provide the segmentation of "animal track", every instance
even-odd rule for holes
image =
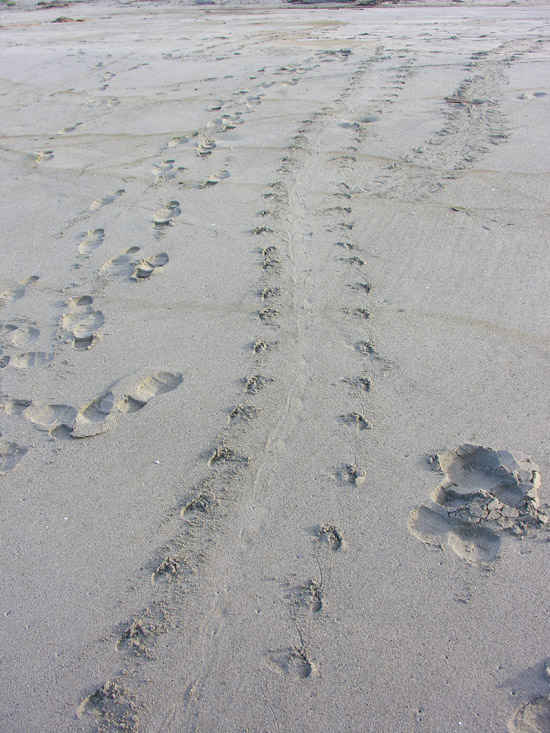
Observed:
[[[291,596],[294,602],[298,605],[307,607],[312,613],[320,613],[323,607],[323,591],[321,586],[315,579],[310,579],[308,582],[295,588]]]
[[[79,253],[83,256],[87,257],[104,242],[104,229],[99,228],[92,231],[88,231],[78,245]]]
[[[255,394],[261,390],[264,386],[270,382],[274,381],[273,378],[266,377],[262,375],[252,375],[245,378],[244,380],[246,392],[249,394]]]
[[[22,298],[25,294],[29,286],[38,281],[39,277],[35,275],[27,278],[21,281],[12,287],[0,294],[0,305],[8,304],[16,301]]]
[[[164,627],[162,623],[154,623],[154,621],[138,618],[125,626],[116,644],[117,651],[123,649],[138,655],[142,655],[151,658],[151,652],[148,646],[147,641],[163,631]]]
[[[332,551],[339,551],[343,546],[344,540],[341,532],[333,525],[322,525],[319,530],[318,534],[319,540],[326,542]]]
[[[150,258],[143,260],[136,265],[132,274],[132,279],[138,281],[150,278],[154,271],[163,267],[169,260],[168,253],[162,252]]]
[[[162,233],[166,227],[174,225],[174,221],[181,213],[178,201],[173,200],[167,203],[154,214],[153,219],[153,225],[158,233]]]
[[[372,427],[371,423],[367,417],[360,413],[355,412],[347,414],[341,416],[341,420],[346,424],[350,425],[355,426],[360,430],[369,429]]]
[[[115,395],[110,391],[96,398],[95,398],[77,412],[74,426],[72,430],[71,435],[76,438],[89,437],[104,432],[105,420],[113,411],[115,399]]]
[[[188,513],[197,512],[204,514],[208,514],[212,512],[214,508],[220,504],[219,500],[213,493],[205,491],[207,492],[200,492],[186,503],[182,508],[179,515],[182,517]]]
[[[280,269],[281,263],[277,256],[277,248],[274,246],[269,246],[262,249],[263,260],[262,267],[265,270],[274,270],[276,271]]]
[[[341,474],[343,478],[350,483],[352,483],[356,486],[360,486],[364,484],[366,480],[366,472],[358,467],[356,463],[345,465],[342,474]]]
[[[218,463],[238,463],[247,465],[250,461],[249,457],[239,454],[224,440],[215,449],[208,460],[208,464],[210,465]]]
[[[145,378],[138,386],[135,391],[135,396],[125,395],[119,403],[117,408],[124,413],[133,413],[143,408],[155,396],[169,392],[177,388],[183,382],[183,376],[181,373],[163,372],[158,372]]]
[[[82,296],[69,299],[66,304],[70,311],[61,317],[61,327],[73,335],[73,348],[77,350],[86,350],[92,347],[97,338],[97,334],[99,330],[104,323],[105,319],[102,312],[93,310],[93,298],[90,296]]]
[[[96,211],[112,203],[119,197],[125,193],[125,189],[121,189],[114,192],[103,197],[97,198],[90,204],[89,209],[90,212]]]
[[[27,448],[20,446],[13,442],[11,442],[1,439],[0,442],[0,475],[4,475],[14,469],[15,467],[27,452]]]
[[[425,544],[440,547],[447,545],[460,557],[471,564],[491,564],[497,559],[501,543],[500,534],[506,531],[521,536],[536,528],[548,527],[550,520],[548,509],[542,507],[539,498],[540,476],[536,468],[528,458],[518,462],[508,451],[497,451],[485,447],[466,444],[436,457],[433,462],[444,474],[444,478],[432,493],[430,506],[422,505],[411,511],[408,522],[409,532]]]
[[[77,718],[82,719],[84,715],[89,714],[95,718],[98,730],[105,730],[110,729],[115,730],[138,731],[140,724],[135,697],[125,689],[122,685],[115,681],[108,681],[83,700],[77,711]]]
[[[359,393],[366,393],[371,391],[372,385],[372,379],[365,377],[354,377],[352,378],[344,378],[343,381],[349,385],[354,392]]]
[[[284,649],[271,653],[269,657],[272,666],[278,671],[286,676],[299,680],[307,679],[311,676],[314,668],[308,657],[307,651],[303,645],[299,645],[288,649]]]
[[[251,405],[237,404],[233,410],[229,414],[230,420],[235,421],[239,421],[248,422],[257,416],[260,410],[254,406]]]

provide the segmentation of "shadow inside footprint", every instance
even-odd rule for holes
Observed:
[[[150,278],[154,271],[163,267],[169,260],[168,253],[162,252],[152,257],[145,260],[143,260],[136,265],[132,274],[132,279],[136,281],[144,280]]]
[[[174,200],[167,203],[154,214],[153,219],[153,224],[157,233],[162,233],[166,227],[174,225],[174,219],[178,217],[181,213],[179,202]]]
[[[454,520],[433,510],[426,506],[422,505],[410,512],[408,523],[408,527],[411,534],[424,543],[432,546],[441,547],[446,544],[461,558],[471,564],[491,564],[497,559],[500,546],[500,539],[495,533],[482,527],[458,520]]]
[[[169,392],[177,388],[183,382],[183,377],[182,373],[158,372],[147,377],[139,384],[135,390],[135,396],[125,395],[120,401],[117,406],[118,410],[126,414],[136,412],[142,409],[155,396]]]
[[[93,298],[90,296],[82,296],[69,299],[66,304],[69,310],[61,319],[61,327],[73,334],[73,348],[76,350],[86,350],[91,348],[97,338],[98,331],[104,323],[105,319],[102,312],[93,310]]]
[[[518,707],[513,716],[509,721],[507,726],[509,733],[548,733],[550,730],[550,696],[539,696],[530,701],[525,703]]]
[[[3,475],[11,471],[19,462],[23,456],[27,453],[28,449],[24,447],[20,446],[15,443],[4,440],[0,440],[0,475]]]

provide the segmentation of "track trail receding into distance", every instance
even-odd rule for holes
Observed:
[[[467,632],[471,615],[487,615],[481,592],[492,582],[496,599],[522,561],[545,545],[550,515],[541,495],[541,473],[528,456],[473,443],[479,427],[459,423],[464,397],[450,376],[433,386],[431,362],[472,335],[431,333],[410,306],[422,277],[401,273],[418,247],[423,269],[457,235],[435,227],[446,216],[468,217],[463,240],[505,228],[516,211],[479,214],[446,197],[463,195],[483,159],[512,139],[508,96],[512,71],[548,49],[536,28],[506,20],[504,37],[487,31],[487,22],[453,7],[443,21],[403,14],[352,13],[230,11],[178,16],[163,8],[148,20],[160,49],[148,57],[134,29],[116,54],[98,55],[85,44],[69,51],[76,68],[34,99],[26,86],[22,133],[8,137],[24,167],[61,190],[74,207],[48,224],[50,250],[64,251],[66,261],[15,275],[1,285],[0,322],[0,476],[15,476],[44,457],[51,466],[77,462],[82,486],[90,486],[87,449],[126,456],[125,440],[138,447],[129,465],[144,483],[125,487],[120,504],[109,504],[112,476],[98,476],[111,536],[146,486],[143,523],[109,544],[134,570],[120,580],[106,618],[93,614],[103,601],[101,588],[83,592],[78,614],[90,615],[90,631],[73,644],[70,663],[53,661],[58,697],[48,716],[57,731],[282,731],[458,729],[449,680],[465,685],[459,711],[469,730],[543,731],[549,708],[545,688],[503,705],[505,687],[520,653],[506,666],[489,641]],[[36,710],[47,703],[47,685],[25,713],[19,699],[17,729],[48,729]],[[26,115],[52,109],[56,134],[29,134]],[[175,469],[151,479],[149,456],[158,451]],[[479,711],[492,695],[500,695],[496,722],[479,721]],[[78,195],[70,199],[62,176],[77,169]],[[454,372],[469,386],[466,350]],[[403,301],[386,292],[402,277]],[[422,226],[440,237],[425,245]],[[461,33],[479,50],[465,53]],[[116,132],[131,113],[131,132]],[[545,99],[532,95],[515,101],[535,104]],[[436,600],[426,609],[424,585]],[[135,21],[133,8],[116,19]],[[13,670],[27,668],[11,654]],[[473,353],[490,365],[482,346]],[[503,406],[494,398],[492,416]]]

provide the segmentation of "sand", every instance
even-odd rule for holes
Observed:
[[[23,4],[2,10],[2,268],[0,286],[0,457],[2,504],[2,731],[442,732],[550,732],[549,454],[548,450],[549,360],[549,2],[408,3],[377,8],[220,6],[85,2],[61,8]]]

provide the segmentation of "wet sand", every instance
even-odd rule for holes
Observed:
[[[12,731],[376,731],[533,733],[550,731],[548,359],[549,48],[549,3],[409,4],[371,9],[81,3],[64,8],[4,7],[1,14],[3,151],[0,207],[4,239],[0,294],[0,463],[3,505],[2,729]]]

